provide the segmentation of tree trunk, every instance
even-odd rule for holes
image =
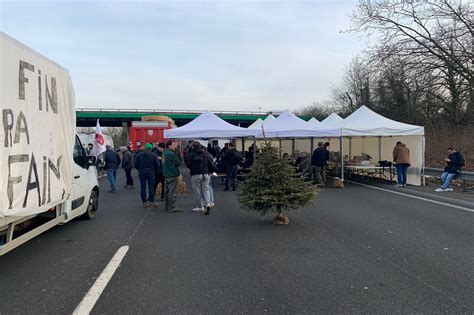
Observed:
[[[281,210],[281,206],[277,206],[277,214],[273,220],[273,224],[278,225],[285,225],[289,224],[289,220],[288,217],[285,216],[282,209]]]

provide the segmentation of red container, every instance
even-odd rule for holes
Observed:
[[[152,143],[165,142],[169,139],[164,138],[164,130],[169,129],[175,127],[171,122],[165,121],[132,121],[132,125],[130,128],[130,144],[131,150],[135,150],[138,145],[143,145],[147,143]]]

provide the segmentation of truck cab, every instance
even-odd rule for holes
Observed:
[[[95,213],[98,208],[99,188],[97,177],[97,172],[94,163],[87,154],[78,136],[76,134],[73,152],[74,165],[73,163],[73,195],[71,199],[71,208],[70,213],[67,214],[65,223],[66,222],[80,215],[85,215],[83,216],[89,219],[93,219],[95,217]]]

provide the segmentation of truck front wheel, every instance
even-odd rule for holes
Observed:
[[[98,194],[96,190],[92,190],[90,196],[88,206],[86,212],[84,213],[83,218],[88,219],[94,219],[96,210],[98,209]]]

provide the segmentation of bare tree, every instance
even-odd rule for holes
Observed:
[[[371,79],[372,73],[368,64],[361,56],[356,56],[345,69],[345,74],[342,81],[342,84],[332,90],[332,98],[333,102],[341,107],[341,111],[345,113],[350,113],[354,111],[362,105],[371,106]]]
[[[298,110],[299,113],[306,115],[311,116],[319,120],[322,120],[331,114],[331,113],[340,111],[340,108],[330,101],[324,101],[322,102],[315,102],[311,105],[306,106]]]
[[[353,25],[352,31],[358,32],[372,38],[377,43],[368,54],[382,62],[396,57],[405,60],[407,65],[413,65],[406,78],[412,76],[417,77],[421,74],[438,77],[438,80],[431,81],[434,85],[429,93],[434,99],[439,99],[443,109],[451,123],[455,124],[466,123],[473,117],[474,107],[474,96],[473,92],[474,80],[473,70],[474,56],[473,5],[470,1],[454,0],[439,0],[407,1],[391,0],[379,1],[361,0],[358,5],[352,17]]]

